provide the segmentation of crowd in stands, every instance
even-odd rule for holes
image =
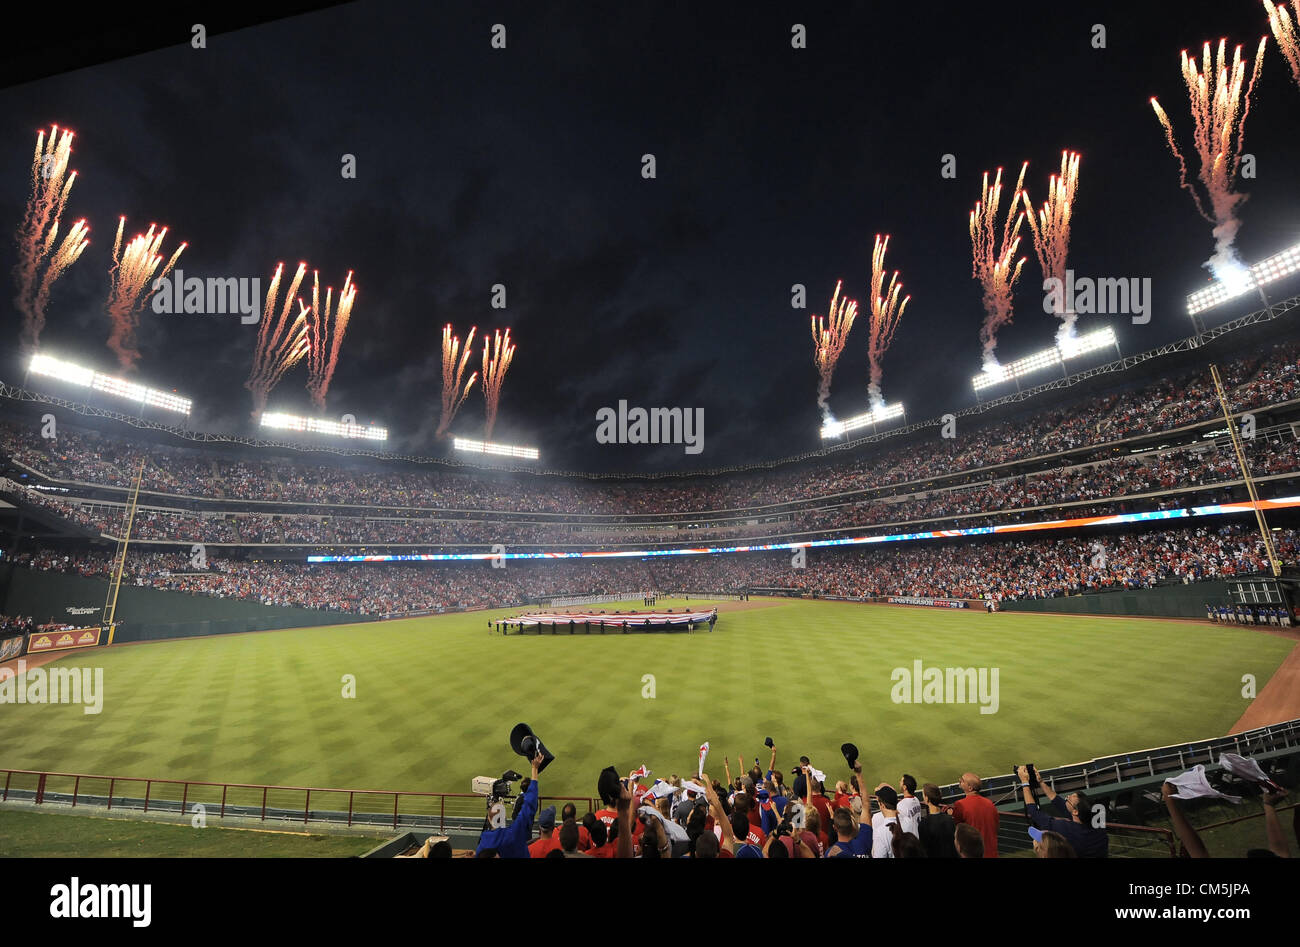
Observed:
[[[139,508],[131,528],[134,540],[244,544],[479,546],[503,543],[513,547],[574,545],[589,548],[631,544],[649,548],[671,544],[723,543],[762,538],[818,538],[842,530],[923,524],[928,528],[953,528],[976,516],[980,523],[1021,521],[1037,508],[1093,502],[1086,507],[1071,506],[1067,513],[1076,517],[1113,511],[1105,503],[1192,487],[1209,487],[1239,480],[1236,456],[1229,445],[1206,444],[1038,472],[884,500],[842,502],[797,510],[778,516],[696,524],[535,522],[470,518],[386,517],[300,513],[207,513]],[[78,504],[7,481],[6,487],[96,534],[119,535],[123,526],[123,507],[104,504]],[[1300,442],[1289,430],[1242,441],[1256,479],[1300,471]],[[1177,496],[1147,496],[1141,508],[1155,510],[1180,503]]]
[[[1219,409],[1207,372],[1198,370],[1125,392],[1100,394],[1054,406],[1035,406],[1020,416],[991,423],[963,419],[954,438],[928,436],[895,446],[888,442],[836,459],[754,473],[641,481],[504,474],[431,466],[425,469],[360,461],[340,467],[294,461],[243,459],[195,448],[146,446],[114,437],[64,428],[56,439],[41,439],[38,431],[10,422],[0,425],[0,452],[50,477],[120,487],[129,487],[133,472],[145,462],[144,489],[185,496],[393,508],[626,516],[695,513],[813,500],[837,494],[925,482],[994,465],[1165,430],[1214,418]],[[1227,362],[1223,374],[1234,409],[1243,410],[1294,400],[1300,393],[1300,342],[1284,342],[1265,352]],[[940,508],[910,515],[948,515]]]
[[[34,619],[30,616],[12,616],[0,614],[0,640],[28,633],[36,629]]]
[[[913,596],[1011,601],[1117,589],[1137,589],[1170,582],[1194,582],[1267,569],[1265,554],[1252,525],[1234,524],[1083,537],[893,544],[887,547],[807,550],[802,567],[796,567],[789,552],[609,560],[507,561],[505,568],[492,568],[488,561],[467,564],[423,563],[308,564],[284,561],[253,561],[209,556],[205,569],[194,568],[188,548],[177,552],[133,551],[128,555],[126,582],[155,588],[366,615],[521,604],[548,596],[622,593],[638,589],[732,592],[748,589],[780,589],[815,595],[853,598]],[[95,576],[109,575],[112,552],[39,550],[19,554],[18,565]],[[1285,528],[1273,533],[1276,550],[1284,564],[1297,562],[1297,532]]]

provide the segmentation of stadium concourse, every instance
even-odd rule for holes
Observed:
[[[596,595],[646,588],[732,592],[761,588],[837,597],[923,596],[1011,601],[1247,575],[1268,569],[1265,551],[1250,514],[1169,520],[1193,508],[1242,502],[1249,496],[1205,365],[1191,365],[1160,381],[1128,380],[1103,389],[1041,393],[1012,411],[962,421],[951,438],[931,429],[769,469],[648,479],[539,474],[359,457],[296,453],[282,448],[190,446],[179,437],[105,421],[98,430],[64,421],[56,438],[43,438],[38,416],[9,401],[0,427],[1,493],[34,536],[11,547],[9,561],[19,568],[108,576],[134,471],[144,467],[140,503],[132,524],[126,581],[141,586],[371,616],[524,604],[559,595]],[[1283,340],[1221,361],[1231,410],[1250,414],[1244,451],[1261,497],[1282,502],[1275,516],[1275,550],[1286,565],[1296,560],[1296,519],[1287,506],[1300,491],[1300,343]],[[511,560],[507,569],[487,569],[482,561],[313,563],[308,556],[488,555],[498,547],[517,554],[621,553],[622,558]],[[812,548],[798,562],[789,551],[674,555],[711,544],[757,546],[841,540],[866,536],[906,537],[909,541]],[[1060,528],[1076,520],[1121,515],[1136,521],[1125,525]]]

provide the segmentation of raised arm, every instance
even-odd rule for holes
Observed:
[[[1262,799],[1268,845],[1269,849],[1277,856],[1287,858],[1291,857],[1287,841],[1275,808],[1276,804],[1282,801],[1288,793],[1284,790],[1277,793],[1265,794]]]
[[[617,818],[619,822],[619,837],[615,857],[620,858],[633,858],[633,821],[632,814],[633,794],[628,780],[620,780],[620,795],[617,801]]]
[[[704,782],[706,794],[715,823],[720,827],[722,834],[722,844],[726,846],[727,850],[734,854],[735,846],[735,837],[728,818],[724,812],[718,797],[707,774],[701,774],[701,778]]]
[[[1035,792],[1029,781],[1028,767],[1023,765],[1017,767],[1016,771],[1026,808],[1026,814],[1031,824],[1041,829],[1045,829],[1050,827],[1052,817],[1038,806]],[[1054,792],[1049,798],[1055,798]],[[1040,780],[1040,785],[1044,785]]]
[[[1175,832],[1190,857],[1195,858],[1209,858],[1209,853],[1202,840],[1183,814],[1174,795],[1176,788],[1172,783],[1166,781],[1162,784],[1161,791]]]

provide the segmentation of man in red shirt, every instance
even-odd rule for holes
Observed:
[[[617,843],[617,838],[608,832],[604,823],[598,820],[589,831],[592,837],[593,847],[587,853],[593,857],[602,858],[611,858],[616,857]],[[617,821],[612,824],[617,826]]]
[[[528,848],[530,858],[545,858],[550,851],[560,848],[560,842],[553,834],[555,827],[556,811],[554,806],[550,806],[541,812],[538,817],[538,821],[541,837],[529,844]]]
[[[968,772],[962,775],[959,784],[965,793],[964,797],[952,805],[951,813],[955,822],[968,824],[978,830],[984,843],[984,858],[997,858],[997,836],[1000,817],[996,806],[989,800],[979,794],[983,784],[976,774]]]
[[[829,826],[833,817],[833,810],[830,799],[826,797],[824,784],[819,781],[809,772],[809,768],[805,768],[809,794],[806,803],[818,811],[822,826]]]
[[[766,840],[766,835],[761,828],[753,825],[737,810],[732,816],[731,821],[733,833],[740,844],[752,844],[761,848]]]
[[[583,852],[587,851],[593,846],[587,827],[577,823],[579,838],[577,850]],[[562,822],[576,821],[576,806],[572,803],[565,803],[562,812]],[[553,833],[553,838],[558,841],[561,826],[556,828]]]
[[[597,819],[605,824],[607,830],[617,819],[617,811],[609,806],[595,811],[594,814]]]

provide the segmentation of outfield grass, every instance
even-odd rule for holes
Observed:
[[[344,857],[360,855],[381,843],[380,837],[311,835],[303,833],[210,827],[199,829],[186,825],[175,825],[64,814],[0,809],[0,851],[6,857],[183,857],[206,858],[271,857]]]
[[[993,775],[1026,760],[1046,768],[1112,753],[1225,734],[1245,709],[1241,676],[1252,673],[1262,689],[1294,642],[1250,630],[1180,622],[959,612],[826,602],[784,601],[772,607],[722,614],[714,633],[500,637],[485,626],[503,611],[122,646],[67,656],[53,666],[103,667],[105,704],[97,717],[74,705],[3,705],[0,766],[117,775],[333,787],[468,792],[471,777],[528,767],[507,748],[508,731],[520,720],[531,724],[557,756],[542,782],[544,794],[594,796],[598,771],[612,763],[625,772],[644,762],[659,774],[690,772],[700,743],[711,741],[708,771],[721,779],[723,755],[767,758],[762,738],[774,737],[782,767],[804,753],[829,774],[842,773],[841,741],[861,748],[869,779],[896,782],[904,769],[922,781],[951,782],[967,769]],[[928,667],[997,667],[1000,687],[999,712],[981,715],[976,704],[904,704],[891,701],[891,671],[919,659]],[[356,677],[356,699],[342,698],[343,675]],[[643,675],[654,675],[655,698],[643,698]]]

